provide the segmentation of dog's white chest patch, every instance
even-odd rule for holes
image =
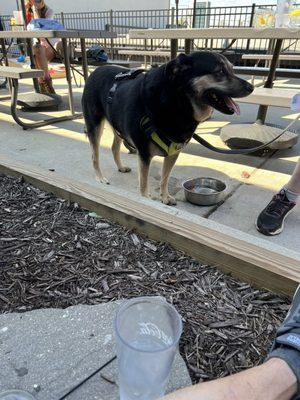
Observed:
[[[192,101],[192,105],[194,113],[193,115],[195,120],[199,122],[203,122],[208,118],[209,118],[212,112],[213,112],[213,108],[207,105],[204,105],[200,107],[198,106],[193,102]]]

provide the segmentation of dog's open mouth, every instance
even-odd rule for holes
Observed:
[[[240,113],[240,108],[238,104],[230,97],[214,90],[208,90],[204,93],[203,97],[204,101],[211,106],[222,113],[231,115],[235,113],[239,115]]]

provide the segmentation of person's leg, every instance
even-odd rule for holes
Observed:
[[[300,159],[299,157],[297,164],[291,177],[290,180],[285,186],[286,189],[294,193],[298,194],[299,197],[300,195]]]
[[[284,223],[285,219],[292,210],[296,204],[300,197],[300,158],[299,158],[293,173],[288,183],[276,194],[265,208],[259,215],[256,222],[256,226],[258,231],[266,235],[275,235],[281,233],[284,227]]]
[[[35,58],[36,67],[43,70],[45,74],[44,75],[45,78],[49,77],[48,60],[46,54],[46,48],[40,44],[38,43],[33,46],[33,54]]]
[[[43,70],[44,72],[44,77],[40,78],[39,77],[39,82],[40,88],[42,93],[55,93],[54,89],[52,85],[52,80],[49,73],[48,62],[52,60],[54,57],[54,52],[52,48],[50,47],[46,47],[39,43],[38,43],[33,46],[33,54],[35,58],[36,67]]]
[[[274,358],[262,365],[231,376],[213,381],[192,386],[170,394],[160,400],[288,400],[292,398],[296,392],[297,388],[297,381],[296,377],[286,362],[280,359]]]

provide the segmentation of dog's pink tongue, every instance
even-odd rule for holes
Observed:
[[[240,115],[240,108],[238,104],[231,98],[227,96],[225,96],[225,102],[228,107],[231,108],[235,111],[237,115]]]

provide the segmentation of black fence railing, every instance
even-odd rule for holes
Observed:
[[[95,12],[73,13],[59,13],[54,16],[58,20],[68,29],[110,30],[117,33],[118,37],[113,40],[113,47],[116,51],[119,48],[132,48],[137,49],[141,48],[158,49],[169,49],[170,44],[168,40],[129,40],[128,33],[130,29],[137,28],[161,28],[180,27],[194,28],[240,27],[249,27],[253,25],[254,17],[258,9],[275,9],[276,5],[261,5],[254,4],[246,6],[204,7],[194,8],[185,8],[179,9],[177,16],[175,8],[155,10],[99,11]],[[232,48],[238,53],[253,52],[263,53],[267,51],[269,47],[269,40],[243,40],[237,40]],[[196,49],[202,49],[206,48],[210,49],[219,50],[225,48],[228,44],[228,40],[220,39],[209,40],[194,40],[194,45]],[[287,48],[291,52],[300,52],[300,46],[297,41],[285,40],[282,48]],[[5,29],[10,29],[10,16],[6,15],[1,17]],[[99,43],[111,47],[111,43],[104,40],[89,41],[88,44]],[[184,47],[183,41],[179,42],[180,49]]]

